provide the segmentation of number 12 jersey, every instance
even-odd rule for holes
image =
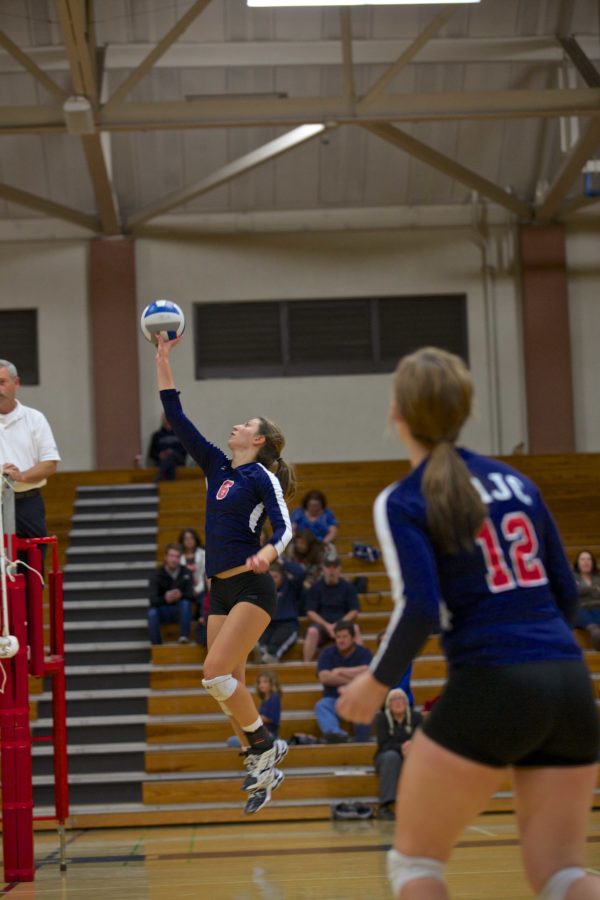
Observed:
[[[581,658],[581,653],[570,628],[577,607],[578,591],[554,522],[535,484],[507,465],[463,449],[457,449],[489,511],[471,551],[450,555],[436,549],[428,532],[425,501],[421,487],[425,461],[404,479],[386,488],[374,503],[375,526],[391,584],[395,607],[386,634],[370,668],[378,680],[392,687],[431,632],[441,630],[442,644],[450,665],[497,666],[539,660]]]

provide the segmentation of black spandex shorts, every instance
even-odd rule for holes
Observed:
[[[244,601],[260,607],[272,618],[276,610],[277,601],[276,590],[273,579],[269,573],[259,575],[249,571],[223,579],[213,576],[211,580],[209,608],[208,614],[227,615],[238,602]]]
[[[527,767],[575,766],[595,763],[598,758],[600,739],[599,719],[589,675],[584,663],[578,659],[534,662],[500,667],[460,667],[452,670],[442,695],[425,720],[423,730],[428,737],[445,748],[461,756],[489,766],[500,767],[508,766]]]

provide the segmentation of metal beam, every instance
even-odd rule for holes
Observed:
[[[131,229],[155,217],[219,186],[281,155],[310,140],[325,130],[325,126],[320,124],[307,124],[293,130],[221,167],[210,175],[179,191],[173,193],[159,201],[146,207],[129,218],[126,226]]]
[[[94,106],[97,100],[97,94],[94,61],[87,42],[86,30],[85,5],[79,0],[55,0],[62,34],[65,42],[65,48],[69,62],[69,66],[74,90],[76,94],[86,96]]]
[[[335,97],[294,98],[241,100],[224,97],[194,101],[161,102],[146,104],[123,104],[106,114],[101,110],[99,120],[102,128],[113,130],[135,130],[140,127],[169,128],[185,128],[260,125],[292,125],[304,122],[334,121],[338,123],[362,121],[421,121],[534,117],[570,115],[600,116],[600,90],[586,88],[575,90],[490,91],[383,95],[376,97],[365,107],[361,101],[355,106]]]
[[[93,107],[97,107],[98,93],[96,78],[95,53],[91,50],[88,40],[87,6],[79,0],[56,0],[60,23],[69,60],[72,80],[75,92],[88,98]],[[110,236],[121,232],[117,205],[108,164],[105,157],[100,134],[81,135],[81,142],[94,193],[103,233]]]
[[[101,108],[96,118],[97,127],[104,131],[124,131],[172,129],[180,130],[213,127],[291,126],[309,122],[360,123],[387,121],[401,122],[540,118],[565,116],[600,117],[600,89],[582,88],[576,89],[493,91],[385,95],[375,98],[365,109],[360,102],[354,106],[338,96],[325,97],[265,99],[216,98],[188,101],[121,104],[109,113]],[[0,106],[0,134],[65,132],[64,117],[60,107]]]
[[[451,17],[456,7],[452,7],[441,12],[431,20],[425,28],[403,53],[399,57],[379,78],[362,99],[365,105],[384,90],[402,69],[406,67],[435,34]]]
[[[522,218],[530,218],[531,211],[528,204],[503,189],[494,183],[474,172],[422,142],[395,127],[385,123],[363,125],[369,132],[403,150],[421,161],[471,189],[501,205]]]
[[[47,215],[56,217],[84,227],[94,231],[98,231],[99,223],[95,217],[89,216],[74,209],[54,202],[42,197],[0,182],[0,197],[10,202],[42,212]]]
[[[121,102],[146,73],[200,14],[210,2],[210,0],[197,0],[190,8],[149,53],[136,69],[126,78],[109,99],[106,106],[111,107]]]
[[[28,54],[22,50],[2,31],[0,31],[0,45],[22,66],[33,75],[36,80],[47,89],[51,93],[60,99],[65,100],[68,94],[35,63]]]
[[[600,73],[583,50],[576,39],[572,36],[559,37],[560,43],[573,64],[588,87],[592,87],[596,88],[600,87]]]
[[[597,148],[600,143],[600,121],[596,118],[588,126],[586,130],[557,174],[542,203],[536,211],[537,220],[544,221],[552,219],[559,209],[563,200],[571,186]]]
[[[355,91],[353,69],[352,34],[351,9],[344,7],[340,9],[340,24],[342,51],[343,79],[344,89],[344,96],[346,100],[353,101],[355,96]]]
[[[286,66],[339,66],[341,61],[339,39],[306,41],[285,40],[208,42],[190,41],[174,43],[154,64],[154,68],[207,68],[224,67],[233,68]],[[491,38],[487,37],[467,37],[435,38],[425,45],[412,61],[414,65],[437,63],[487,63],[562,64],[564,53],[554,34],[540,36]],[[353,45],[354,65],[390,65],[409,48],[412,42],[408,39],[361,39],[354,36]],[[139,66],[155,46],[146,42],[105,44],[107,71],[132,70]],[[68,70],[68,61],[62,46],[53,45],[23,48],[29,57],[45,72]],[[600,60],[600,41],[592,35],[575,35],[579,44],[590,59]],[[0,73],[18,71],[19,65],[11,56],[0,50]]]

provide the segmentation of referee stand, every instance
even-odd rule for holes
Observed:
[[[54,817],[36,817],[57,821],[60,844],[60,869],[66,870],[65,824],[69,814],[67,761],[66,709],[62,572],[58,568],[58,549],[56,537],[20,539],[14,536],[14,493],[2,478],[0,513],[2,540],[0,559],[2,630],[0,638],[0,751],[2,782],[2,821],[5,881],[11,883],[34,880],[33,811],[32,767],[32,740],[29,722],[29,676],[52,678],[52,735],[35,740],[52,741],[54,750],[55,812]],[[49,594],[49,651],[47,655],[44,639],[43,583],[41,573],[43,569],[42,549],[44,545],[52,546],[52,566],[48,576]],[[19,553],[25,560],[26,574],[13,575],[10,563]]]

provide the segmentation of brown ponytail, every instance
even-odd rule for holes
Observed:
[[[257,461],[275,474],[279,481],[285,498],[289,499],[294,495],[296,487],[296,479],[294,467],[279,456],[285,445],[285,437],[277,425],[269,420],[259,416],[259,424],[258,433],[266,438],[265,442],[261,447],[257,456]]]
[[[417,441],[430,449],[430,454],[424,470],[422,488],[426,503],[428,527],[434,544],[442,551],[451,554],[473,549],[474,539],[487,514],[487,509],[471,482],[470,473],[453,445],[470,413],[473,390],[469,373],[461,358],[437,348],[423,348],[399,361],[394,380],[395,399],[398,412]]]

